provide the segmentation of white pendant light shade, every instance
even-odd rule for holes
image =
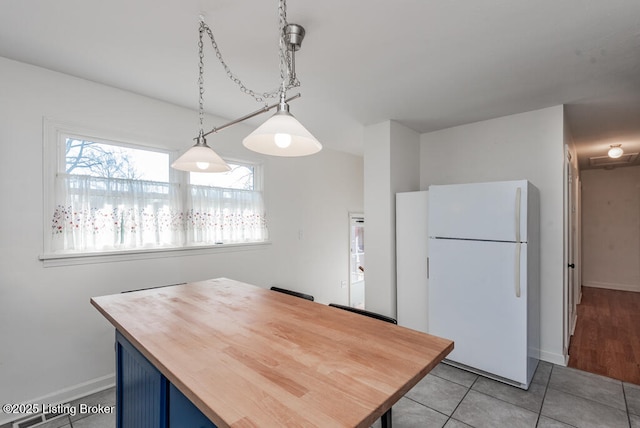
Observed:
[[[206,143],[204,137],[198,137],[198,143],[192,147],[183,154],[175,161],[170,166],[179,170],[194,172],[225,172],[230,170],[229,165],[216,153]]]
[[[609,157],[614,159],[619,158],[623,155],[623,150],[620,145],[611,145],[608,154]]]
[[[243,140],[243,145],[250,150],[263,154],[288,157],[304,156],[313,154],[319,152],[322,148],[321,143],[292,115],[288,111],[288,105],[284,104],[279,106],[277,112]]]

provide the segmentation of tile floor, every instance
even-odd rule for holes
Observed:
[[[583,427],[588,428],[640,428],[640,385],[629,384],[578,370],[541,362],[529,390],[525,391],[443,364],[439,365],[398,402],[393,408],[393,428],[421,427],[468,428],[532,427],[549,428]],[[36,426],[40,428],[113,428],[115,424],[115,415],[63,416]],[[76,401],[71,404],[115,405],[115,392],[113,388]],[[380,427],[379,420],[373,427]],[[0,428],[10,428],[9,424]]]
[[[399,401],[393,408],[393,428],[417,427],[424,428],[436,427],[455,428],[517,428],[521,427],[560,428],[572,427],[585,428],[640,428],[640,385],[626,383],[574,369],[541,362],[528,392],[443,364],[439,365]],[[380,427],[379,420],[373,427]]]

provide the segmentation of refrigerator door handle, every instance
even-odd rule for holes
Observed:
[[[515,241],[516,245],[515,252],[515,292],[516,298],[521,298],[520,270],[521,246],[520,222],[521,218],[521,188],[517,186],[516,190],[515,201]]]
[[[515,292],[516,298],[521,298],[520,273],[520,269],[521,247],[521,243],[516,241],[515,252],[515,273],[514,277],[515,283]]]
[[[427,279],[429,279],[429,257],[428,256],[426,261],[427,263]]]
[[[521,240],[520,226],[521,214],[521,188],[517,186],[516,190],[515,205],[515,242],[520,242]]]

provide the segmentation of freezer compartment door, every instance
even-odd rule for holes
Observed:
[[[450,238],[480,240],[511,241],[527,242],[527,206],[529,189],[531,185],[526,180],[516,181],[446,185],[433,185],[429,187],[429,222],[428,227],[430,236]]]
[[[449,354],[448,359],[522,384],[528,384],[527,365],[527,244],[496,242],[465,241],[442,239],[430,239],[430,281],[428,307],[429,333],[455,341],[454,350]]]

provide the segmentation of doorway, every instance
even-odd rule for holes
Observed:
[[[575,155],[568,145],[565,146],[564,196],[565,227],[565,274],[563,332],[565,361],[567,362],[569,357],[569,345],[576,326],[577,316],[577,307],[581,297],[581,277],[580,226],[581,193],[580,178]]]
[[[578,202],[581,215],[581,257],[583,261],[581,270],[582,298],[577,309],[577,324],[570,345],[568,366],[633,383],[640,382],[640,284],[640,186],[640,166],[626,166],[609,169],[584,169],[580,170],[581,198]]]
[[[365,262],[364,227],[365,223],[364,214],[358,213],[349,213],[350,236],[349,269],[349,305],[355,308],[364,309],[365,301],[365,285],[364,274]]]

